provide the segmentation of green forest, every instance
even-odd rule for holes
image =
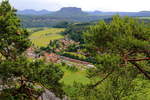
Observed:
[[[0,100],[150,100],[150,25],[150,18],[145,16],[137,17],[115,15],[113,16],[91,16],[84,14],[84,16],[80,15],[64,17],[56,14],[55,16],[45,15],[18,15],[17,10],[10,4],[8,0],[3,0],[0,4]]]

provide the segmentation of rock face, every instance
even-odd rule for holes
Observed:
[[[40,96],[38,100],[61,100],[61,99],[56,97],[55,94],[46,89],[45,88],[45,92],[41,95],[43,96]]]
[[[69,100],[65,97],[64,99],[61,99],[55,96],[55,94],[50,91],[46,89],[45,88],[45,92],[37,99],[40,100]]]
[[[63,8],[59,11],[64,12],[71,12],[78,13],[82,12],[81,8],[71,7],[65,7]]]
[[[88,15],[88,13],[84,12],[83,12],[81,8],[71,7],[65,7],[60,10],[51,14],[54,16],[60,16],[64,17],[69,16],[79,16]]]

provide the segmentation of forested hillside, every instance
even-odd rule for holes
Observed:
[[[71,7],[66,7],[64,8],[63,8],[58,11],[53,12],[51,11],[43,10],[39,11],[31,10],[18,11],[18,15],[21,19],[22,23],[24,27],[52,27],[61,23],[65,21],[66,22],[72,23],[83,22],[91,22],[101,20],[107,20],[111,19],[113,15],[117,14],[121,16],[125,16],[140,17],[150,17],[150,13],[149,11],[133,12],[99,12],[101,11],[88,12],[82,11],[82,9],[81,8]]]
[[[18,15],[21,19],[23,27],[52,27],[58,25],[58,24],[63,22],[65,21],[70,23],[85,22],[98,21],[98,20],[110,18],[110,16],[96,16],[86,15],[82,16],[84,15],[72,16],[62,16],[56,15],[58,16],[48,15],[37,16],[33,15]]]

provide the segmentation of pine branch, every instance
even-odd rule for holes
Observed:
[[[144,76],[148,78],[150,81],[150,77],[146,71],[141,68],[141,66],[134,61],[130,61],[130,63],[134,65],[143,75],[144,73]]]
[[[112,74],[114,70],[111,71],[111,72],[106,75],[103,79],[94,84],[89,86],[90,88],[94,88],[100,84],[105,80]]]
[[[150,60],[150,57],[148,57],[144,58],[134,59],[127,59],[127,61],[141,61],[146,60]]]

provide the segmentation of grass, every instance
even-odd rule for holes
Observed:
[[[73,85],[74,82],[79,83],[86,84],[90,83],[90,79],[86,77],[86,71],[84,70],[80,70],[76,72],[73,72],[69,70],[65,67],[60,68],[64,71],[64,75],[61,81],[62,82],[66,85]]]
[[[42,28],[44,29],[39,29],[39,31],[34,32],[29,36],[31,37],[29,37],[34,45],[38,47],[45,47],[49,44],[50,40],[54,40],[63,38],[65,37],[60,34],[59,33],[65,30],[62,28]],[[35,30],[37,29],[33,28],[30,28],[32,29],[27,29],[31,32]]]

